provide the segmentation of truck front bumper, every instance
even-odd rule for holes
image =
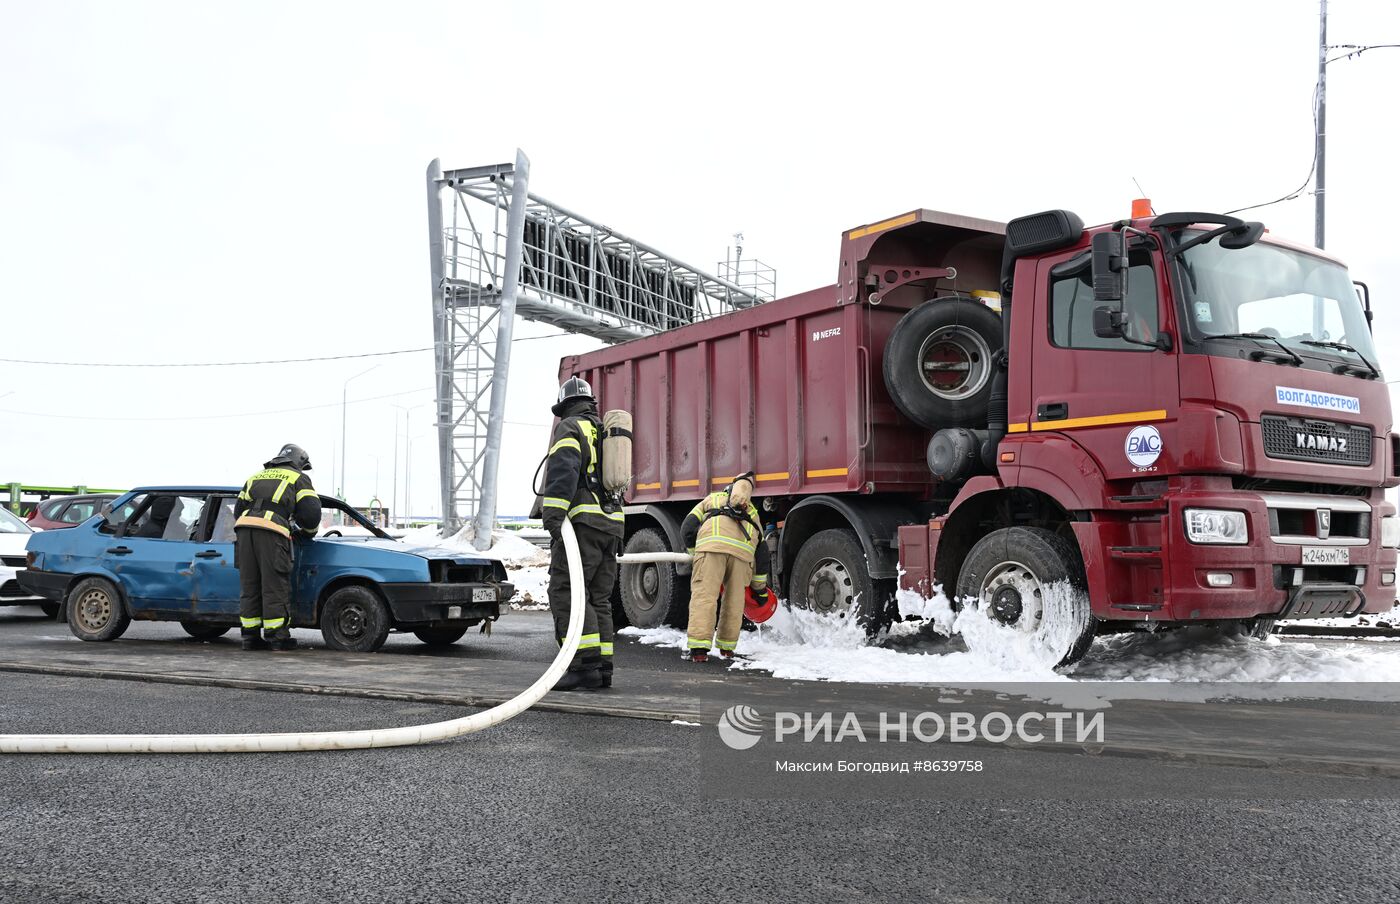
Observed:
[[[1102,618],[1182,621],[1268,617],[1291,619],[1347,617],[1389,611],[1396,603],[1397,550],[1380,545],[1381,517],[1395,514],[1394,506],[1378,498],[1236,491],[1188,491],[1169,495],[1167,512],[1149,533],[1139,524],[1135,533],[1125,535],[1120,526],[1105,530],[1102,541],[1105,593],[1095,600],[1094,613]],[[1188,508],[1243,512],[1247,527],[1247,541],[1237,545],[1192,542],[1186,530]],[[1135,592],[1124,594],[1123,587],[1131,586]]]
[[[396,623],[411,625],[429,625],[466,621],[474,623],[486,619],[498,618],[514,594],[514,586],[506,582],[483,583],[387,583],[379,585],[389,603]]]

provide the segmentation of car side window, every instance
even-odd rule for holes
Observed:
[[[91,517],[96,509],[96,504],[89,501],[71,503],[63,512],[59,520],[64,523],[73,524],[79,524]]]
[[[1051,332],[1053,344],[1061,347],[1104,350],[1149,351],[1153,349],[1118,338],[1100,338],[1093,331],[1093,310],[1104,303],[1094,301],[1091,269],[1086,266],[1078,272],[1051,280]],[[1156,338],[1159,328],[1159,313],[1156,276],[1145,254],[1135,253],[1130,258],[1128,292],[1123,303],[1125,334],[1140,341],[1151,341]]]
[[[46,520],[54,521],[59,520],[57,516],[64,503],[62,500],[42,503],[39,508],[39,515]]]
[[[200,518],[207,500],[205,496],[166,494],[156,494],[137,519],[133,530],[127,530],[127,536],[142,538],[183,541],[198,540]]]
[[[130,534],[135,525],[132,521],[133,515],[140,511],[147,497],[143,494],[134,497],[120,506],[114,508],[107,516],[99,527],[100,532],[108,534],[114,534],[124,527],[128,528],[125,534]]]
[[[234,513],[235,499],[228,497],[223,497],[218,500],[218,509],[211,538],[211,543],[230,543],[235,541],[234,525],[235,521]]]

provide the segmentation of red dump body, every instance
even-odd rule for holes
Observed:
[[[855,492],[928,495],[934,483],[924,458],[930,433],[904,421],[890,400],[881,375],[885,343],[898,320],[923,298],[922,286],[952,266],[958,276],[940,283],[968,291],[995,291],[1002,244],[1003,224],[923,210],[845,233],[841,248],[840,283],[662,334],[562,360],[560,375],[582,374],[599,394],[602,408],[628,408],[634,418],[634,489],[628,501],[644,503],[698,498],[747,470],[757,473],[759,495]],[[899,284],[879,305],[859,304],[857,289],[873,267],[895,272]]]

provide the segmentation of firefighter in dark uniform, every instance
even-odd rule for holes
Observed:
[[[548,596],[558,641],[562,644],[570,619],[570,588],[567,557],[560,534],[565,517],[572,521],[580,551],[585,585],[586,608],[582,640],[569,670],[555,686],[556,690],[589,689],[612,686],[614,636],[611,601],[618,569],[615,557],[620,550],[624,529],[624,515],[619,504],[603,490],[599,451],[602,426],[592,389],[585,380],[573,376],[561,386],[557,403],[550,410],[560,420],[555,428],[547,459],[541,506],[543,522],[552,539]]]
[[[243,650],[294,650],[297,642],[290,637],[292,550],[292,535],[315,536],[321,520],[321,502],[305,472],[312,467],[306,451],[290,443],[247,480],[235,503],[235,561],[241,581],[240,612]]]

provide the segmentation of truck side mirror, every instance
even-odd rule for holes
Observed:
[[[1121,302],[1127,294],[1127,262],[1124,252],[1124,238],[1121,232],[1105,232],[1094,235],[1092,241],[1092,271],[1095,302]]]
[[[1123,314],[1121,310],[1110,306],[1098,306],[1093,309],[1092,316],[1092,326],[1095,337],[1103,339],[1113,339],[1122,337]]]

